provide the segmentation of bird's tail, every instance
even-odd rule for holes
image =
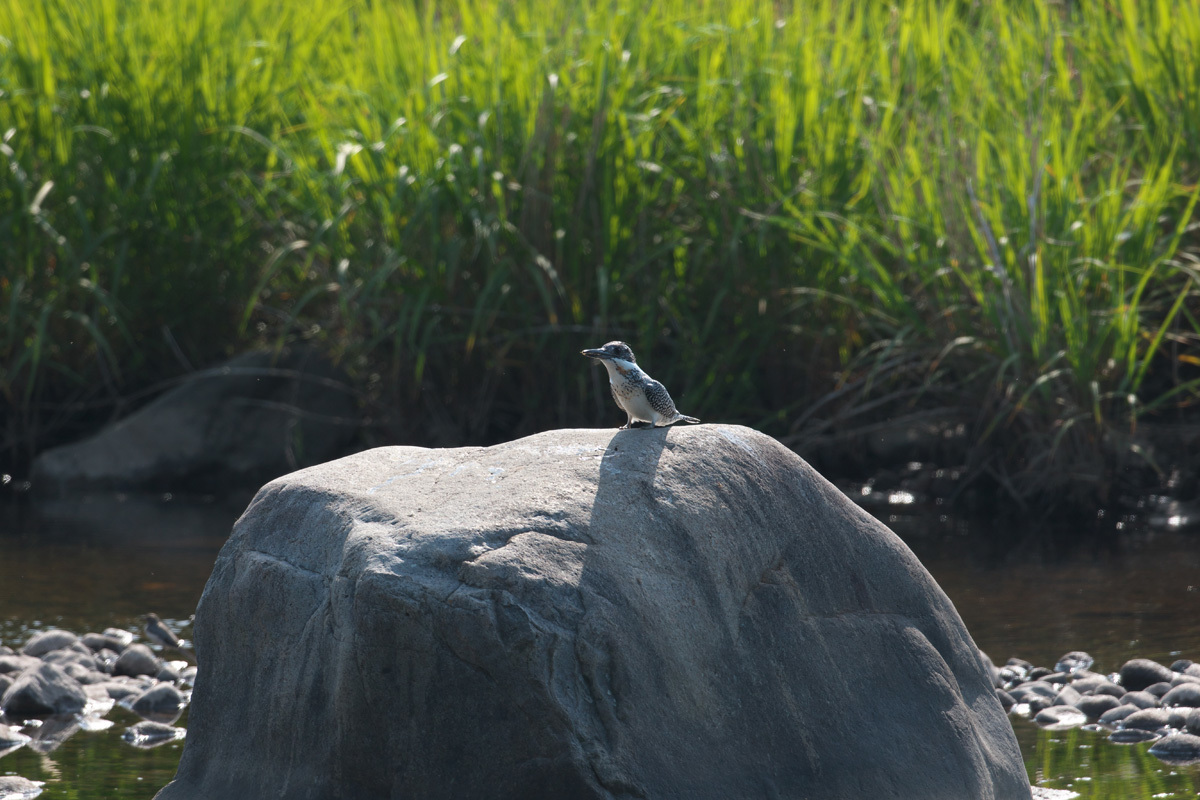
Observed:
[[[702,421],[700,419],[690,416],[679,414],[676,421],[681,421],[686,422],[692,424],[698,424]]]

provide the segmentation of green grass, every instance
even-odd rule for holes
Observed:
[[[250,344],[314,339],[341,360],[358,383],[378,441],[480,442],[559,425],[619,421],[599,377],[577,350],[623,337],[689,414],[756,425],[805,450],[890,417],[933,415],[966,423],[973,446],[962,458],[1023,502],[1067,488],[1096,497],[1126,463],[1154,455],[1139,443],[1139,422],[1190,413],[1200,375],[1200,276],[1193,223],[1200,159],[1200,6],[1142,0],[1106,4],[758,2],[567,2],[563,0],[272,3],[265,0],[0,0],[0,358],[7,453],[28,455],[86,411],[124,410],[139,391]]]

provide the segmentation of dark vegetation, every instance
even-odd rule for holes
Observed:
[[[627,2],[269,2],[265,0],[0,0],[0,464],[20,474],[37,451],[126,413],[183,375],[250,347],[312,341],[338,359],[355,382],[367,420],[364,443],[482,444],[556,426],[620,423],[601,376],[577,351],[622,337],[688,414],[760,427],[836,472],[877,468],[865,444],[910,426],[929,444],[923,453],[1024,508],[1109,502],[1123,484],[1147,488],[1165,480],[1196,435],[1200,370],[1200,240],[1194,222],[1200,148],[1200,6],[1132,0],[1107,4],[904,2]]]

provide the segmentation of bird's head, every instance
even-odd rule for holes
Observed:
[[[580,354],[603,361],[624,361],[632,364],[636,363],[636,359],[630,347],[622,341],[611,341],[600,348],[583,350]]]

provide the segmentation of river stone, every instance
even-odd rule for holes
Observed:
[[[91,632],[81,637],[81,641],[94,652],[98,653],[106,649],[114,653],[119,653],[130,643],[114,636]]]
[[[1082,699],[1082,695],[1071,686],[1063,686],[1054,700],[1053,705],[1058,706],[1074,706]]]
[[[1118,707],[1120,703],[1116,698],[1106,694],[1098,694],[1085,696],[1075,703],[1075,707],[1085,714],[1090,719],[1097,719],[1107,712]]]
[[[57,629],[52,629],[35,634],[30,638],[21,651],[24,655],[34,657],[41,657],[50,652],[69,647],[80,639],[73,632]]]
[[[58,666],[51,664],[41,664],[36,668],[27,670],[21,673],[0,699],[0,707],[7,716],[18,719],[53,714],[70,714],[82,711],[87,701],[87,696],[81,685],[70,677]]]
[[[160,668],[159,660],[146,644],[135,643],[126,647],[115,663],[113,669],[113,675],[120,675],[135,676],[142,675],[156,675]]]
[[[1060,730],[1077,727],[1085,723],[1088,719],[1084,713],[1071,706],[1054,706],[1039,711],[1033,719],[1041,727]]]
[[[1184,683],[1176,686],[1164,695],[1161,699],[1162,706],[1177,706],[1200,707],[1200,684],[1192,683]]]
[[[1067,673],[1075,673],[1080,671],[1089,669],[1094,663],[1094,658],[1087,653],[1082,651],[1073,651],[1064,655],[1059,659],[1054,668],[1056,672]]]
[[[15,675],[30,669],[35,668],[41,664],[41,660],[33,656],[17,655],[0,656],[0,674],[10,674]]]
[[[1142,709],[1135,705],[1129,704],[1123,704],[1102,713],[1098,720],[1099,724],[1110,726],[1115,725],[1132,714]]]
[[[1165,727],[1169,724],[1170,714],[1166,709],[1151,708],[1149,709],[1142,709],[1124,718],[1121,722],[1122,728],[1133,728],[1153,731]]]
[[[1174,674],[1169,668],[1149,659],[1137,658],[1127,662],[1120,668],[1121,683],[1127,690],[1134,691],[1143,690],[1156,683],[1170,681]]]
[[[31,737],[24,735],[15,727],[6,724],[0,723],[0,750],[8,750],[28,743],[31,739]]]
[[[1158,706],[1158,698],[1146,691],[1132,691],[1124,694],[1119,699],[1122,704],[1132,704],[1144,709],[1147,708],[1153,708]]]
[[[70,664],[78,665],[89,670],[99,670],[100,664],[89,649],[86,655],[69,649],[60,649],[48,653],[40,659],[45,663],[52,663],[58,666],[65,667]]]
[[[143,693],[134,700],[130,707],[134,712],[146,719],[163,722],[172,722],[178,719],[184,704],[183,694],[174,686],[168,683],[159,683]]]
[[[65,496],[82,490],[213,491],[239,486],[256,486],[283,473],[342,454],[358,426],[356,402],[344,374],[310,348],[295,347],[276,355],[273,351],[254,351],[197,373],[136,412],[83,441],[49,449],[38,456],[33,465],[32,484],[38,494]]]
[[[975,646],[951,603],[903,542],[775,440],[743,427],[704,425],[683,429],[559,430],[484,449],[379,448],[287,476],[262,488],[222,550],[197,611],[193,635],[199,670],[180,769],[159,800],[229,797],[328,798],[448,798],[817,797],[1026,798],[1031,794],[1018,745]]]
[[[16,800],[31,800],[41,794],[45,782],[31,780],[15,775],[0,775],[0,797]]]
[[[1176,765],[1200,763],[1200,736],[1188,734],[1176,734],[1162,738],[1149,748],[1149,753],[1165,762]]]

